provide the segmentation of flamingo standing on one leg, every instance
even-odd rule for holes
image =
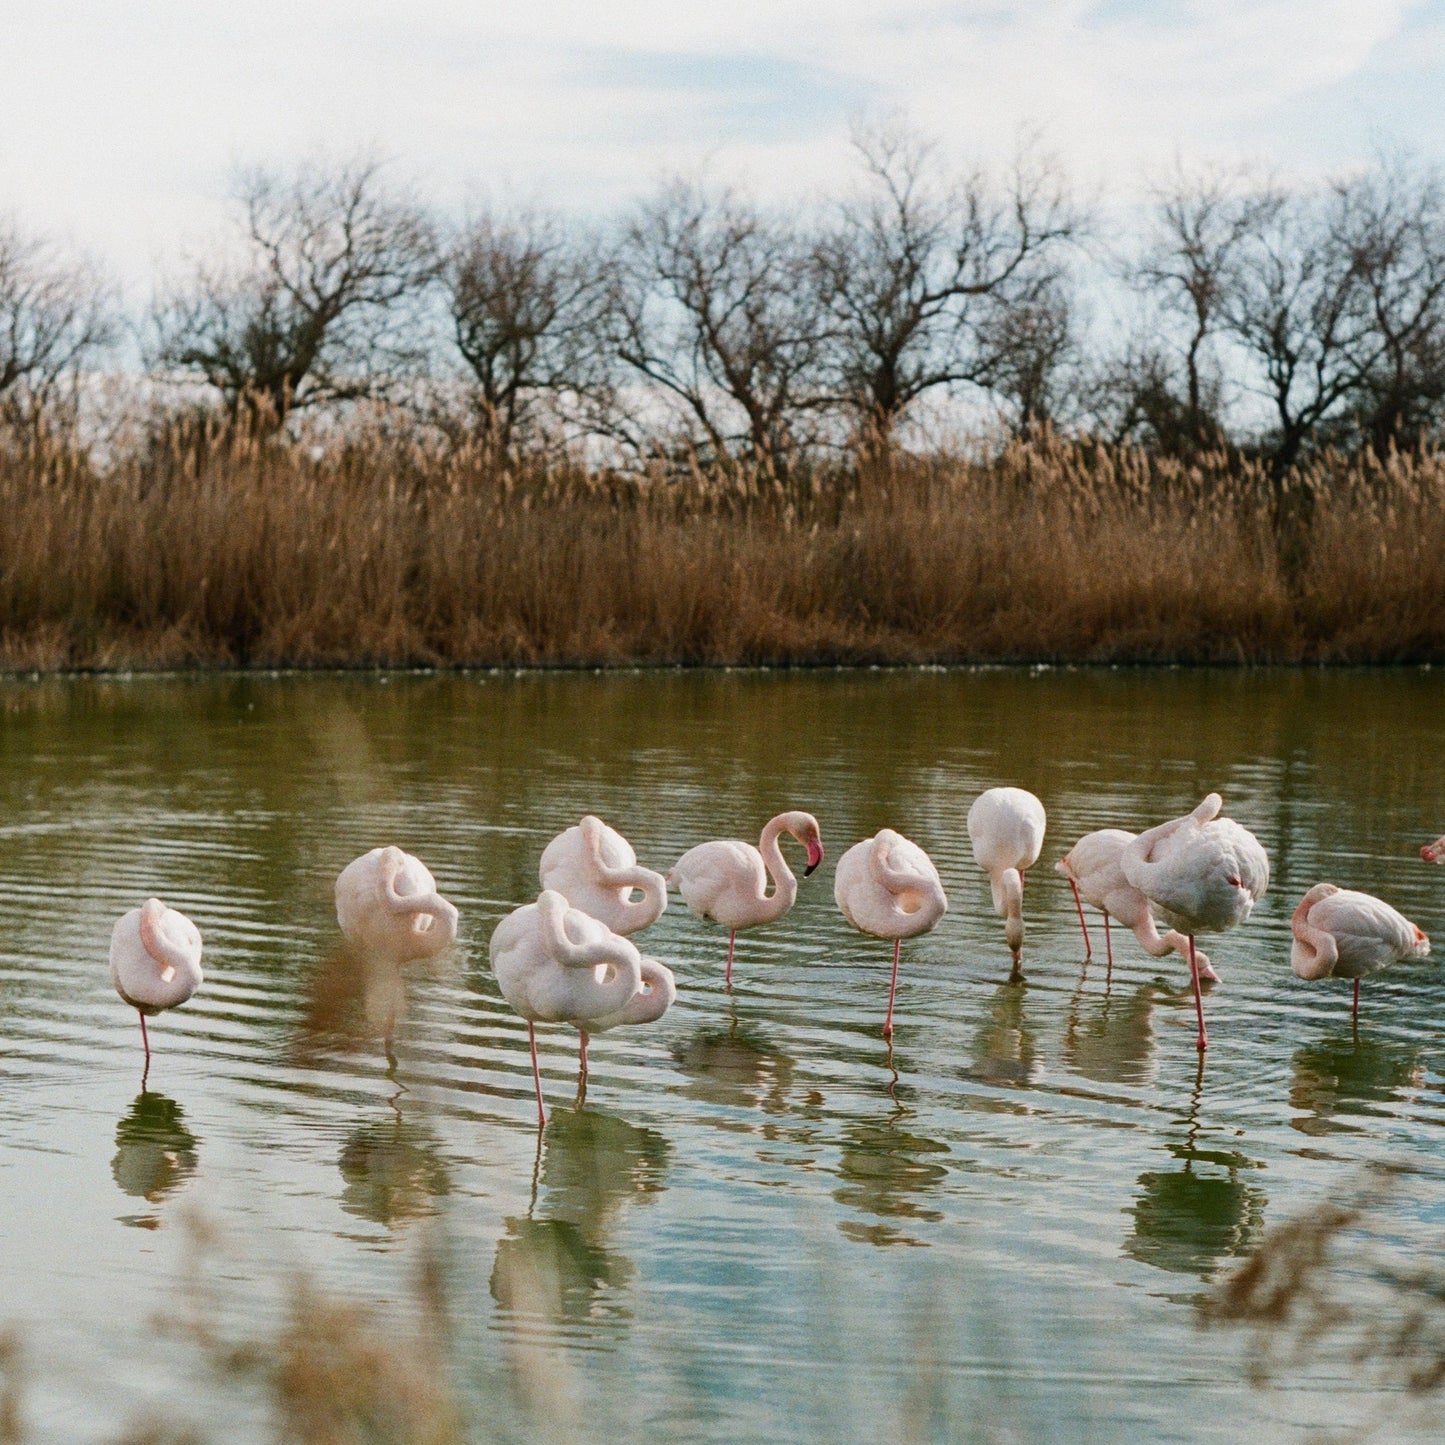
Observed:
[[[1094,831],[1082,837],[1055,866],[1057,872],[1070,882],[1084,935],[1087,956],[1093,956],[1081,902],[1086,902],[1103,912],[1108,963],[1112,970],[1112,947],[1109,927],[1111,916],[1130,928],[1147,954],[1161,958],[1173,950],[1189,958],[1189,939],[1173,928],[1160,935],[1146,896],[1127,881],[1122,864],[1123,850],[1136,836],[1124,830],[1111,828]],[[1196,950],[1196,962],[1201,978],[1219,981],[1205,953]]]
[[[335,881],[336,916],[342,933],[368,962],[375,961],[393,970],[398,978],[401,965],[435,957],[456,940],[459,914],[455,906],[440,895],[434,877],[420,860],[395,846],[376,848],[349,863]],[[386,1054],[391,1055],[397,1004],[391,1002],[384,1030]]]
[[[697,845],[684,854],[669,873],[667,882],[678,889],[688,908],[699,918],[714,920],[730,930],[724,983],[731,990],[732,963],[737,931],[777,920],[795,904],[798,883],[782,854],[778,838],[786,831],[808,850],[804,876],[809,876],[825,857],[817,820],[808,812],[792,811],[777,815],[764,827],[758,847],[736,840],[716,840]],[[775,884],[771,897],[765,892],[769,875]]]
[[[619,1025],[649,1023],[662,1016],[677,994],[672,973],[658,961],[642,957],[636,946],[569,902],[556,890],[543,890],[535,903],[524,905],[500,920],[488,945],[491,965],[505,999],[527,1022],[540,1129],[546,1122],[537,1053],[535,1022],[568,1022],[579,1030],[579,1105],[586,1098],[588,1036]]]
[[[1429,955],[1430,941],[1422,930],[1389,905],[1371,895],[1322,882],[1309,889],[1290,919],[1294,941],[1291,952],[1291,968],[1300,979],[1315,980],[1332,976],[1353,979],[1352,1019],[1358,1016],[1360,979],[1404,958]]]
[[[1187,936],[1198,1027],[1197,1047],[1202,1053],[1207,1047],[1195,936],[1198,932],[1223,931],[1244,921],[1269,884],[1268,855],[1253,834],[1231,819],[1219,817],[1223,804],[1220,795],[1212,792],[1189,814],[1145,831],[1124,847],[1121,859],[1126,880],[1159,909],[1164,919]]]
[[[166,1009],[186,1003],[203,981],[201,965],[202,941],[199,931],[188,917],[153,897],[125,914],[114,924],[109,956],[111,976],[119,996],[139,1013],[145,1059],[144,1073],[148,1073],[151,1055],[145,1019]]]
[[[901,941],[931,931],[946,912],[946,898],[937,869],[923,849],[893,830],[884,828],[874,837],[855,844],[839,860],[835,874],[835,900],[849,923],[862,932],[894,941],[893,961],[887,1012],[883,1029],[884,1038],[891,1038]]]
[[[1034,794],[1016,787],[990,787],[975,800],[968,813],[967,826],[976,863],[989,874],[994,908],[997,914],[1005,919],[1006,942],[1012,953],[1014,972],[1020,972],[1024,934],[1022,899],[1026,870],[1036,862],[1043,845],[1046,822],[1044,806]]]
[[[1439,864],[1445,864],[1445,835],[1443,835],[1433,843],[1425,845],[1420,850],[1421,856],[1424,861]]]
[[[639,865],[633,848],[621,834],[591,814],[550,841],[540,859],[539,871],[541,887],[561,892],[571,904],[605,924],[613,932],[625,937],[653,924],[666,908],[666,882],[661,874]],[[641,890],[642,898],[633,900],[633,890]]]

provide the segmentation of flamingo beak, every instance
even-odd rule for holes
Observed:
[[[804,877],[809,876],[824,859],[824,850],[819,840],[809,840],[808,845],[808,862],[804,870]]]

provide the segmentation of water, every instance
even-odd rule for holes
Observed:
[[[137,1419],[189,1422],[227,1441],[268,1438],[262,1388],[207,1364],[188,1320],[202,1286],[213,1323],[230,1339],[274,1339],[295,1273],[377,1308],[384,1330],[399,1332],[422,1258],[442,1261],[460,1390],[478,1435],[599,1438],[1277,1438],[1401,1417],[1362,1372],[1332,1366],[1251,1389],[1240,1335],[1197,1328],[1194,1298],[1268,1226],[1352,1189],[1375,1160],[1414,1166],[1374,1224],[1389,1248],[1439,1249],[1443,974],[1429,961],[1368,980],[1356,1038],[1345,984],[1299,985],[1288,972],[1288,914],[1306,887],[1324,877],[1384,895],[1445,943],[1445,874],[1415,856],[1445,825],[1445,673],[1000,671],[6,681],[0,691],[0,1318],[25,1340],[25,1413],[36,1440],[112,1440]],[[640,942],[677,972],[679,1000],[661,1023],[596,1040],[586,1111],[574,1114],[575,1034],[540,1030],[552,1122],[538,1149],[524,1026],[498,997],[485,957],[495,920],[537,892],[536,861],[548,837],[591,809],[663,869],[697,840],[751,835],[785,806],[815,811],[829,855],[783,923],[739,938],[734,997],[721,989],[725,935],[674,905]],[[1249,923],[1209,947],[1224,981],[1207,1000],[1212,1047],[1199,1077],[1186,969],[1116,933],[1116,967],[1086,966],[1068,887],[1043,866],[1027,882],[1026,983],[1009,983],[1009,959],[963,827],[969,801],[997,781],[1029,785],[1049,809],[1048,863],[1087,829],[1175,816],[1213,787],[1270,851],[1275,879]],[[462,943],[449,963],[413,978],[391,1072],[337,968],[331,880],[351,856],[388,840],[420,854],[462,913]],[[847,929],[832,905],[832,862],[885,823],[927,847],[941,870],[951,909],[936,933],[904,946],[894,1051],[880,1039],[890,949]],[[137,1021],[110,990],[105,961],[112,920],[152,892],[192,915],[207,940],[203,991],[152,1026],[156,1057],[143,1092]]]

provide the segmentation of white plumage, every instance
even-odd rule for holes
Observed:
[[[562,893],[572,905],[602,922],[615,934],[627,936],[653,924],[666,908],[666,882],[661,874],[639,865],[633,848],[624,836],[591,814],[550,840],[542,855],[538,871],[541,887]],[[643,897],[633,900],[633,890],[640,890]]]
[[[1016,969],[1020,966],[1024,934],[1022,907],[1024,874],[1038,859],[1044,840],[1046,817],[1042,802],[1032,793],[1016,787],[990,787],[976,799],[969,810],[967,826],[976,863],[989,875],[994,909],[1005,921],[1006,940]]]

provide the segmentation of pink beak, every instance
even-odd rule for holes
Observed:
[[[808,851],[808,862],[804,870],[804,876],[809,876],[824,859],[824,849],[819,840],[810,840],[807,845]]]

